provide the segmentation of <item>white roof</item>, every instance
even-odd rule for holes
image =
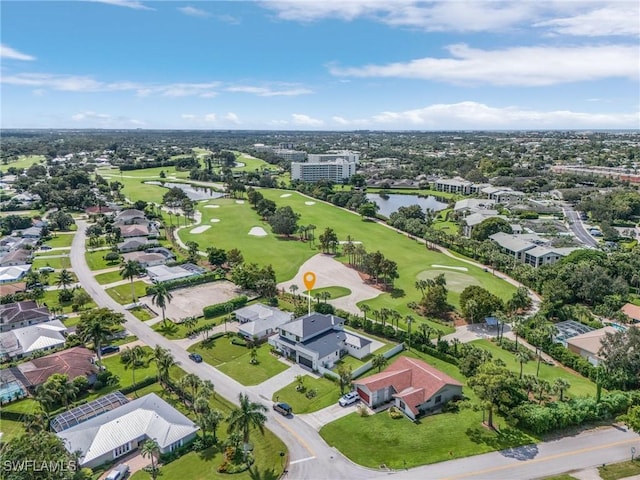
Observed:
[[[454,207],[454,211],[457,211],[465,209],[478,210],[485,209],[495,204],[495,200],[489,199],[477,199],[473,198],[471,199],[463,199],[456,202]]]
[[[534,248],[536,245],[526,239],[521,238],[517,235],[508,234],[503,232],[498,232],[488,237],[502,247],[513,252],[520,252]]]
[[[291,314],[283,312],[278,309],[274,309],[278,311],[274,312],[270,315],[261,316],[256,320],[247,322],[239,325],[238,329],[240,332],[252,337],[252,336],[256,335],[260,336],[265,333],[270,329],[274,330],[284,324],[290,321],[292,318]],[[264,306],[259,304],[250,307]],[[242,310],[249,308],[245,306]]]
[[[15,329],[2,335],[8,337],[13,336],[17,342],[19,349],[15,354],[19,353],[28,354],[40,350],[64,345],[65,341],[64,333],[68,329],[58,320],[46,322]],[[12,343],[10,338],[6,338],[8,346]]]
[[[479,211],[465,217],[465,223],[469,226],[473,226],[477,225],[481,223],[485,220],[489,218],[496,217],[501,218],[506,220],[506,217],[502,215],[498,215],[498,210],[485,210],[483,211]]]
[[[27,272],[30,270],[31,266],[30,264],[26,264],[22,265],[18,265],[5,267],[0,267],[0,283],[5,283],[13,281],[18,280]]]
[[[155,439],[161,450],[197,431],[199,427],[195,425],[192,421],[155,394],[151,393],[56,434],[64,441],[68,450],[73,452],[78,450],[82,452],[81,464],[85,464],[100,457],[129,442],[144,437]]]
[[[196,274],[196,273],[185,269],[179,266],[174,266],[158,265],[158,266],[147,267],[147,272],[150,277],[159,282],[163,282],[177,279],[192,276]]]

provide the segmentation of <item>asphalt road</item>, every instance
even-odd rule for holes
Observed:
[[[392,472],[369,469],[354,464],[335,449],[327,445],[316,431],[300,418],[285,418],[269,409],[267,427],[285,442],[289,451],[289,464],[287,478],[298,480],[365,480],[384,476],[402,480],[431,479],[534,479],[578,468],[588,467],[630,459],[630,447],[635,446],[640,452],[640,437],[623,429],[610,427],[588,432],[554,441],[501,452],[495,452],[411,469]],[[136,318],[106,294],[102,286],[98,284],[87,265],[84,255],[87,223],[83,221],[77,221],[78,229],[73,241],[70,257],[72,267],[81,284],[99,306],[123,313],[127,321],[126,328],[148,346],[160,345],[171,351],[177,362],[184,370],[214,382],[216,393],[236,403],[239,393],[247,393],[252,400],[271,406],[271,400],[251,392],[244,386],[205,363],[195,363],[188,359],[188,352],[175,343],[167,339]],[[353,441],[358,441],[355,431]],[[265,472],[260,472],[261,479]]]
[[[584,244],[591,247],[595,247],[598,245],[598,241],[587,232],[578,213],[573,208],[571,205],[565,203],[563,208],[567,221],[569,227],[577,239]]]

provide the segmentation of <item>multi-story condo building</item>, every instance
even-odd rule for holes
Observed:
[[[326,153],[318,154],[308,154],[307,158],[309,163],[317,163],[334,162],[341,159],[350,162],[357,164],[359,163],[360,155],[359,153],[346,150],[331,150]]]
[[[292,180],[297,180],[307,182],[316,182],[322,180],[328,180],[337,183],[341,183],[347,180],[356,173],[356,163],[340,158],[336,160],[320,162],[313,162],[309,161],[304,163],[294,162],[291,165],[291,176]]]

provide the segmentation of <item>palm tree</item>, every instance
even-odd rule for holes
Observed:
[[[194,316],[190,316],[183,318],[180,323],[187,328],[192,328],[196,326],[198,322],[198,317]]]
[[[155,480],[157,477],[156,455],[159,455],[160,451],[159,445],[156,440],[152,439],[147,439],[144,443],[141,448],[141,455],[145,458],[151,458],[151,471],[152,479]]]
[[[373,367],[378,369],[378,374],[381,370],[381,369],[388,365],[388,359],[382,354],[378,354],[373,357],[372,361],[372,365]]]
[[[166,323],[165,311],[167,306],[173,298],[165,283],[159,282],[154,282],[154,293],[152,297],[152,303],[156,306],[162,309],[162,315],[163,323],[167,324]]]
[[[198,391],[201,385],[201,381],[199,377],[192,373],[188,373],[183,376],[180,380],[180,386],[184,391],[188,391],[190,395],[190,400],[193,408]]]
[[[561,378],[557,378],[554,382],[553,386],[553,390],[558,393],[559,393],[561,403],[563,400],[563,395],[566,390],[571,386],[569,382],[565,379]]]
[[[129,279],[131,283],[132,299],[134,304],[137,300],[135,293],[134,282],[134,278],[141,274],[144,270],[141,263],[135,260],[128,260],[121,264],[119,272],[123,279]]]
[[[99,308],[84,313],[80,316],[80,320],[76,328],[76,333],[84,343],[92,343],[96,352],[98,360],[98,366],[102,365],[101,344],[112,336],[113,328],[125,322],[123,314],[114,312],[106,308]]]
[[[259,363],[258,362],[257,358],[258,352],[257,347],[253,346],[250,351],[250,363],[254,365]]]
[[[251,402],[246,394],[240,393],[239,398],[240,406],[231,412],[227,419],[228,425],[228,433],[237,432],[241,434],[245,444],[249,444],[250,432],[250,428],[255,426],[263,435],[264,429],[267,418],[264,413],[268,410],[263,404],[255,402]]]
[[[66,269],[64,269],[59,273],[58,278],[57,285],[62,287],[65,290],[67,290],[67,287],[73,283],[73,277],[71,273]]]
[[[173,356],[169,350],[157,345],[154,350],[152,355],[155,362],[156,363],[158,379],[161,384],[166,385],[169,378],[169,374],[170,368],[176,364],[175,360]]]
[[[364,317],[364,321],[368,320],[367,319],[367,313],[371,311],[371,307],[369,305],[365,304],[364,304],[358,308],[363,312]]]
[[[78,386],[72,382],[69,381],[68,376],[64,375],[65,378],[58,383],[55,394],[61,403],[65,406],[65,410],[68,410],[69,406],[69,403],[73,401],[76,397],[79,391]]]
[[[224,414],[220,411],[216,409],[212,409],[206,414],[202,420],[206,422],[208,427],[213,434],[213,441],[214,445],[218,441],[217,436],[217,429],[222,421],[224,420]]]
[[[297,285],[293,284],[289,287],[289,291],[290,291],[292,296],[295,296],[295,294],[299,288]]]
[[[145,359],[148,355],[147,351],[140,345],[137,345],[131,348],[130,348],[124,352],[125,354],[121,356],[122,359],[125,364],[126,368],[130,368],[132,371],[132,383],[135,384],[135,370],[144,363]]]
[[[519,350],[515,353],[515,357],[518,362],[519,362],[520,366],[520,373],[519,378],[522,379],[523,375],[523,365],[527,363],[530,359],[529,353],[525,350]]]

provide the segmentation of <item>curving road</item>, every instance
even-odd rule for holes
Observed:
[[[567,225],[578,240],[589,247],[597,247],[599,243],[596,239],[587,232],[579,215],[570,204],[566,203],[563,206],[563,211],[565,215]]]
[[[288,419],[276,414],[269,407],[267,427],[286,443],[289,453],[289,464],[287,478],[303,480],[365,480],[385,476],[400,480],[431,479],[528,479],[544,477],[577,468],[595,466],[629,459],[629,448],[634,446],[640,450],[640,438],[635,434],[620,428],[611,427],[587,432],[554,441],[429,465],[408,470],[390,471],[373,470],[354,464],[336,450],[326,444],[315,429],[299,417]],[[247,393],[251,399],[270,406],[271,400],[254,393],[244,386],[205,363],[195,363],[189,360],[187,351],[174,342],[167,339],[136,318],[106,294],[103,287],[96,281],[84,257],[87,222],[79,220],[70,255],[72,267],[81,284],[99,306],[123,313],[127,321],[126,328],[143,342],[151,346],[160,345],[169,350],[183,369],[213,382],[217,393],[235,402],[240,392]],[[358,441],[356,431],[353,441]]]

